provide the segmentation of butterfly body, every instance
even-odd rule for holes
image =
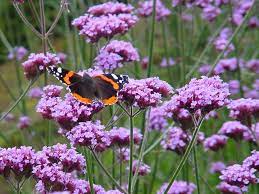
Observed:
[[[128,76],[124,75],[108,74],[102,74],[92,77],[86,73],[82,76],[72,71],[67,70],[59,67],[52,66],[48,68],[49,73],[56,77],[60,81],[67,86],[72,95],[79,101],[86,104],[90,104],[97,100],[101,100],[105,105],[111,105],[117,102],[118,99],[117,94],[123,87],[124,83],[128,83]]]

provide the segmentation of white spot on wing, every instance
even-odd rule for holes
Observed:
[[[115,74],[111,74],[114,79],[117,80],[118,80],[118,78]]]
[[[57,71],[58,73],[62,73],[62,68],[58,67]]]

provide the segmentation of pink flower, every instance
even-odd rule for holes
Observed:
[[[225,135],[229,137],[236,139],[234,140],[239,140],[243,138],[244,133],[248,131],[249,130],[248,127],[242,124],[238,121],[227,121],[229,122],[225,122],[222,126],[219,131],[219,134]]]
[[[231,58],[227,59],[223,59],[218,62],[214,70],[214,74],[218,75],[224,73],[226,71],[235,71],[238,67],[238,63],[242,63],[242,61],[238,61],[238,59],[236,58]]]
[[[251,169],[253,168],[257,170],[258,172],[259,170],[259,151],[254,150],[250,153],[252,153],[251,156],[247,157],[243,162],[243,166],[248,168]]]
[[[227,142],[227,136],[223,135],[219,135],[215,134],[211,136],[207,138],[206,138],[203,144],[206,151],[210,150],[214,151],[218,151],[218,150],[223,148]]]

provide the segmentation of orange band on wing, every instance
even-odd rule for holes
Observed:
[[[107,99],[103,99],[102,101],[104,104],[105,105],[112,105],[116,103],[118,99],[116,96],[113,96]]]
[[[115,90],[119,90],[119,85],[111,79],[110,79],[103,75],[98,75],[94,77],[98,77],[103,80],[108,82],[112,85]]]
[[[74,97],[75,98],[79,101],[86,104],[91,104],[93,101],[91,99],[87,98],[85,98],[76,93],[72,93],[72,94]]]
[[[70,84],[71,84],[70,78],[74,75],[74,72],[73,71],[69,71],[65,76],[64,78],[64,82],[69,85]]]

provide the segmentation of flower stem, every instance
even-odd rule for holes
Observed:
[[[130,153],[129,168],[128,186],[128,193],[131,194],[132,189],[131,187],[132,183],[132,179],[133,171],[132,173],[133,157],[133,151],[134,153],[133,147],[134,143],[133,130],[133,124],[134,126],[133,119],[133,108],[134,107],[130,106],[130,113],[129,117],[130,121]]]
[[[179,164],[173,174],[165,191],[165,194],[167,194],[170,188],[177,177],[182,168],[186,162],[195,143],[197,135],[199,131],[201,125],[203,121],[203,118],[201,118],[198,123],[193,133],[192,138],[190,142],[187,147],[187,148]]]
[[[152,68],[153,58],[153,52],[154,38],[155,24],[156,8],[156,0],[153,0],[152,16],[151,31],[149,41],[149,57],[148,64],[147,77],[150,77]]]
[[[87,148],[87,151],[85,147],[84,149],[84,152],[86,160],[87,171],[88,179],[90,186],[90,190],[91,194],[92,194],[96,193],[94,192],[93,181],[92,167],[92,160],[91,153]]]
[[[197,188],[197,193],[200,194],[200,190],[199,179],[199,174],[197,162],[196,147],[197,146],[194,146],[192,152],[193,150],[193,155],[195,170],[195,176]]]

